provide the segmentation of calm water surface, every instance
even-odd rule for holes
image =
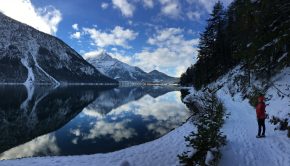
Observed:
[[[92,86],[80,86],[60,87],[56,88],[47,86],[35,87],[29,89],[23,86],[0,86],[0,129],[1,133],[0,140],[0,160],[7,159],[11,159],[34,156],[54,156],[77,155],[112,152],[157,139],[179,126],[190,116],[189,112],[185,105],[181,102],[180,93],[175,87],[165,86],[128,87]]]

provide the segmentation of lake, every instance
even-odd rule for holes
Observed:
[[[190,113],[186,106],[181,102],[181,94],[177,87],[171,86],[137,86],[127,87],[105,86],[70,86],[62,87],[40,86],[33,87],[17,86],[0,86],[0,129],[1,133],[0,142],[0,160],[11,159],[35,156],[55,156],[78,155],[113,152],[119,150],[132,146],[155,140],[181,125],[188,119]]]

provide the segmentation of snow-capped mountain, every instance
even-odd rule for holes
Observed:
[[[41,32],[25,24],[21,23],[6,16],[0,12],[0,83],[14,83],[37,84],[42,83],[49,84],[72,83],[115,83],[118,82],[103,75],[90,64],[86,61],[75,51],[58,38],[49,35]]]
[[[142,82],[149,82],[170,83],[174,83],[178,82],[178,79],[173,77],[167,76],[167,75],[156,70],[153,71],[149,73],[147,73],[139,68],[134,66],[131,66],[116,59],[111,57],[108,53],[104,52],[103,52],[98,55],[93,57],[87,57],[86,60],[99,70],[102,73],[107,76],[117,80],[120,81]]]

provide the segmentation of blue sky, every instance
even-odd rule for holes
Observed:
[[[113,57],[131,65],[139,67],[147,72],[156,69],[172,76],[180,76],[181,73],[196,60],[197,48],[199,33],[203,31],[209,13],[217,0],[8,0],[0,0],[1,4],[0,11],[9,16],[15,19],[30,25],[42,31],[58,37],[68,44],[78,52],[85,57],[97,56],[100,52],[105,51],[111,54]],[[227,6],[231,0],[223,0],[224,5]]]

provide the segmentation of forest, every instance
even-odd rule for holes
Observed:
[[[237,65],[241,65],[246,75],[246,83],[251,85],[251,77],[254,76],[257,78],[270,79],[274,74],[290,64],[289,52],[290,44],[290,2],[286,0],[235,0],[225,9],[221,2],[216,3],[208,20],[204,31],[200,35],[200,40],[198,48],[197,62],[191,66],[181,75],[180,84],[184,86],[189,86],[193,85],[197,90],[213,82]]]

